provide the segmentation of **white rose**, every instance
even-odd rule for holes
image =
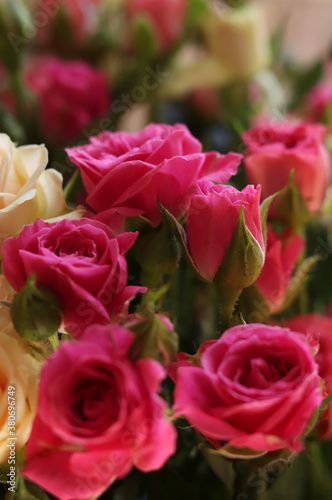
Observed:
[[[0,134],[0,248],[4,239],[14,235],[26,224],[30,224],[38,218],[46,219],[56,217],[64,213],[66,207],[64,195],[62,189],[62,175],[54,169],[45,170],[48,160],[48,152],[44,145],[32,145],[16,147],[6,134]]]

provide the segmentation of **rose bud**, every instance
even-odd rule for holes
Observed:
[[[287,449],[293,451],[299,451],[304,448],[301,440],[307,429],[310,420],[322,402],[320,379],[315,361],[310,347],[304,338],[288,329],[260,324],[239,325],[228,330],[217,340],[208,342],[206,349],[201,346],[199,355],[194,362],[180,353],[178,363],[171,364],[168,372],[176,382],[174,397],[174,416],[183,416],[222,454],[231,458],[246,455],[246,449],[252,450],[260,454],[275,450]]]
[[[136,18],[143,17],[150,23],[153,31],[163,51],[169,50],[180,38],[184,27],[184,22],[188,7],[188,0],[164,0],[161,2],[156,2],[156,0],[126,0],[126,7],[129,19],[135,21]]]
[[[248,186],[241,191],[227,185],[215,185],[211,182],[207,181],[200,183],[188,209],[186,230],[188,251],[198,272],[205,280],[216,283],[221,286],[238,290],[248,287],[256,280],[264,264],[265,248],[264,244],[259,210],[260,192],[260,187]]]
[[[324,145],[324,140],[326,133],[326,128],[321,125],[285,122],[285,123],[272,124],[253,128],[243,134],[243,140],[248,149],[244,159],[245,170],[248,180],[254,184],[261,184],[262,190],[262,199],[266,198],[289,185],[291,176],[296,187],[304,201],[304,207],[313,213],[319,210],[323,202],[330,174],[330,163],[328,153]],[[300,201],[283,195],[283,199],[278,198],[272,203],[269,214],[271,218],[278,219],[280,214],[284,219],[293,215],[288,213],[295,209],[294,205]]]

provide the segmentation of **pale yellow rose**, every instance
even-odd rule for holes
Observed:
[[[30,435],[33,421],[36,411],[40,365],[35,358],[31,356],[28,346],[25,342],[17,333],[10,322],[5,327],[0,329],[0,464],[6,462],[10,457],[10,449],[7,445],[11,442],[8,438],[16,437],[15,444],[15,450],[11,450],[17,453],[26,443]],[[10,426],[15,421],[15,430],[8,428],[8,421]],[[8,419],[10,412],[14,412],[11,417]],[[14,410],[8,409],[9,404]],[[0,310],[0,317],[1,317],[3,310]],[[14,415],[15,420],[11,420]],[[9,432],[14,432],[14,436]],[[14,390],[9,389],[13,386]]]
[[[166,77],[161,83],[159,90],[160,96],[175,98],[183,97],[194,91],[202,88],[206,89],[223,87],[241,81],[246,81],[255,76],[269,65],[271,57],[266,22],[261,9],[257,6],[246,5],[238,8],[225,8],[211,12],[202,18],[201,27],[204,39],[204,47],[193,44],[184,45],[178,52],[167,69],[170,76]]]
[[[230,80],[246,78],[253,76],[268,65],[270,58],[269,41],[266,22],[262,10],[257,6],[250,6],[246,5],[238,8],[231,8],[220,12],[216,12],[205,20],[203,26],[203,30],[208,50],[228,72]]]
[[[0,134],[0,248],[4,239],[15,235],[26,224],[30,224],[38,218],[47,219],[57,217],[64,213],[66,207],[64,195],[62,189],[62,175],[54,169],[45,170],[48,160],[48,152],[44,145],[32,145],[16,147],[6,134]]]

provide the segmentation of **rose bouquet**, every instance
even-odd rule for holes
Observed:
[[[330,194],[331,92],[319,93],[330,85],[328,60],[306,71],[295,66],[292,73],[283,57],[283,45],[271,49],[262,11],[243,2],[208,3],[203,0],[34,1],[0,1],[0,184],[0,356],[0,498],[6,500],[169,500],[238,500],[283,498],[329,500],[332,493],[332,430],[331,203]]]

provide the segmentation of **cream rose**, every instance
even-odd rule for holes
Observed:
[[[211,16],[204,20],[203,27],[207,48],[210,54],[214,56],[223,67],[228,75],[228,82],[230,83],[239,79],[244,79],[252,77],[260,71],[268,66],[270,58],[267,30],[263,12],[258,6],[246,5],[236,9],[230,8],[222,12],[214,12]]]
[[[39,363],[32,357],[26,344],[16,332],[12,324],[8,323],[5,327],[0,330],[0,444],[0,464],[8,460],[11,449],[7,446],[10,441],[6,438],[16,437],[15,444],[15,452],[18,452],[26,443],[29,438],[36,409],[39,374]],[[15,429],[9,428],[14,422]],[[3,309],[0,309],[0,317],[3,313]],[[14,432],[15,436],[9,433]]]
[[[56,217],[62,214],[66,207],[64,195],[62,189],[62,175],[54,169],[45,170],[48,160],[48,152],[44,145],[32,145],[16,147],[6,134],[0,134],[0,248],[4,239],[14,235],[21,229],[24,224],[30,224],[38,218],[47,219]]]

